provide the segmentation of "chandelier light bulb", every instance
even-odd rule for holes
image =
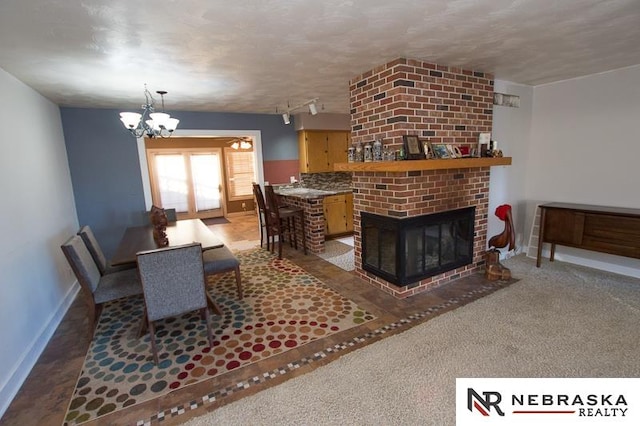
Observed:
[[[170,115],[165,113],[150,113],[149,115],[152,120],[156,123],[158,127],[164,127],[166,122],[170,119]]]
[[[120,119],[126,128],[131,129],[135,129],[139,124],[141,120],[142,116],[141,114],[132,112],[123,112],[121,113],[120,114]]]
[[[166,121],[165,126],[165,127],[169,132],[173,132],[176,129],[178,124],[179,124],[179,120],[175,118],[170,118]]]

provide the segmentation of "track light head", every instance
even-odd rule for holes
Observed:
[[[316,115],[318,113],[316,104],[314,103],[316,102],[311,102],[313,103],[309,104],[309,111],[311,115]]]
[[[287,112],[286,112],[282,114],[282,117],[285,125],[286,123],[286,125],[290,124],[290,114]]]

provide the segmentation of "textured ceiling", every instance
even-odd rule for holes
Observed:
[[[187,110],[274,113],[318,96],[325,112],[348,113],[348,81],[354,76],[396,58],[405,57],[492,73],[499,79],[534,85],[640,64],[640,1],[636,0],[317,0],[153,0],[0,0],[0,67],[61,106],[136,108],[142,103],[145,82],[151,91],[166,90],[166,110]]]

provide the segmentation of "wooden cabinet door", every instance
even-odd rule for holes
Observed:
[[[333,171],[333,165],[336,163],[343,163],[347,162],[347,158],[350,136],[350,132],[338,131],[340,132],[328,132],[327,137],[327,149],[328,171]]]
[[[584,224],[584,213],[569,210],[559,209],[548,209],[545,213],[544,236],[545,242],[555,243],[563,245],[574,246],[582,244],[582,239]]]
[[[324,197],[324,204],[323,202],[325,221],[325,235],[334,235],[344,233],[346,232],[346,212],[345,195],[335,195],[333,196]]]
[[[349,193],[345,195],[346,215],[346,232],[353,232],[354,228],[354,218],[353,193]]]
[[[327,133],[323,132],[305,131],[305,138],[307,157],[307,162],[306,173],[315,173],[329,171],[328,161],[327,137]]]

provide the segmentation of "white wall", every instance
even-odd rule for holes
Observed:
[[[640,119],[640,65],[627,68],[541,86],[534,87],[531,141],[526,156],[526,170],[527,227],[531,226],[536,203],[553,201],[640,208],[640,141],[638,123]],[[640,276],[640,260],[631,259],[580,250],[558,247],[557,258],[630,275]]]
[[[496,92],[520,96],[520,108],[493,105],[493,120],[492,139],[496,141],[504,156],[512,157],[512,166],[491,167],[488,228],[487,241],[491,237],[500,233],[504,230],[504,222],[495,216],[495,209],[500,205],[509,203],[512,207],[512,213],[516,236],[516,252],[520,252],[528,243],[529,231],[525,224],[526,209],[525,182],[527,171],[527,152],[530,141],[531,121],[533,94],[533,87],[499,80],[494,80],[494,88]]]
[[[59,111],[58,107],[0,68],[0,151],[0,195],[2,202],[0,215],[0,343],[0,418],[26,377],[64,314],[78,288],[59,246],[78,229],[78,225]]]

